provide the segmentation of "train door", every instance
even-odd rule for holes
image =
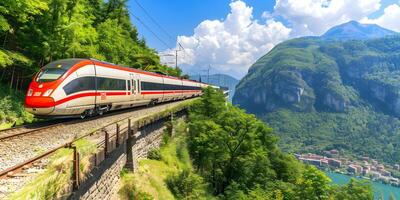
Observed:
[[[140,96],[139,79],[139,75],[137,74],[132,74],[130,75],[131,87],[131,101],[139,100],[141,99]]]

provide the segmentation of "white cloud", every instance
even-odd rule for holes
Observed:
[[[381,9],[381,0],[277,0],[272,12],[263,11],[259,21],[253,18],[253,8],[248,6],[241,0],[233,0],[230,4],[231,11],[225,19],[217,20],[206,20],[200,23],[194,30],[194,34],[190,36],[178,36],[177,41],[185,48],[185,52],[180,54],[179,59],[180,66],[184,65],[184,72],[198,73],[207,68],[209,64],[212,65],[213,73],[226,73],[240,78],[244,76],[250,66],[261,56],[265,54],[278,43],[290,38],[308,35],[320,35],[327,31],[331,27],[353,20],[360,21],[366,23],[375,23],[392,30],[400,31],[400,25],[397,21],[400,17],[400,3],[391,5],[385,8],[383,13],[380,17],[373,19],[367,17]]]
[[[202,66],[204,70],[210,64],[215,72],[226,73],[238,77],[242,77],[247,71],[251,64],[255,62],[260,57],[270,50],[273,46],[289,37],[291,29],[286,27],[282,23],[268,17],[264,22],[261,23],[253,19],[253,8],[248,6],[241,0],[230,2],[231,11],[224,20],[206,20],[202,22],[195,28],[193,36],[178,36],[178,42],[185,48],[185,52],[179,58],[180,63],[186,64],[185,71],[198,72]]]
[[[396,31],[400,32],[400,24],[398,20],[400,19],[400,8],[399,4],[393,4],[388,6],[384,9],[384,13],[382,15],[375,19],[370,19],[367,17],[366,17],[360,22],[367,23],[377,24],[379,25],[386,28]]]
[[[291,25],[293,29],[292,36],[313,35],[321,35],[331,27],[351,20],[355,20],[358,21],[367,16],[379,10],[381,5],[379,0],[277,0],[274,9],[274,14],[284,17]]]

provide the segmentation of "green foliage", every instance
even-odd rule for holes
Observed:
[[[156,160],[161,160],[161,156],[160,151],[159,149],[153,148],[154,149],[150,149],[147,155],[148,160],[149,159]]]
[[[330,193],[330,186],[329,184],[331,181],[325,174],[313,166],[307,166],[304,172],[303,171],[303,176],[297,183],[298,187],[296,188],[297,198],[300,199],[307,199],[311,200],[313,199],[318,200],[329,199]]]
[[[16,92],[5,87],[0,85],[0,129],[3,129],[8,128],[14,125],[18,125],[26,123],[30,123],[34,121],[33,116],[33,115],[25,111],[24,107],[23,106],[23,97],[24,95],[20,92]]]
[[[128,171],[123,170],[121,173],[121,182],[122,187],[120,189],[118,193],[120,194],[120,198],[124,200],[151,200],[153,199],[152,196],[147,193],[138,190],[136,185],[135,182],[134,175],[131,173],[126,172]]]
[[[204,181],[202,177],[186,169],[176,174],[172,174],[167,177],[166,182],[168,187],[177,199],[200,199],[204,198],[204,191],[205,186]]]
[[[194,173],[186,144],[187,138],[186,124],[184,120],[178,119],[172,123],[176,132],[165,144],[160,147],[161,160],[155,160],[143,159],[139,160],[139,167],[137,172],[128,174],[131,176],[132,181],[130,186],[126,186],[124,181],[122,188],[126,188],[119,192],[122,196],[132,195],[141,192],[149,194],[152,198],[157,199],[214,199],[209,193],[202,177]],[[134,188],[133,192],[128,188]]]
[[[368,155],[379,160],[395,164],[400,160],[399,149],[393,148],[400,145],[400,121],[396,118],[374,111],[367,107],[361,107],[357,108],[352,108],[346,113],[313,112],[307,113],[295,112],[284,109],[266,115],[262,118],[275,129],[281,138],[280,147],[287,152],[310,152],[319,153],[325,150],[340,149],[342,153],[355,156]]]
[[[394,197],[393,193],[390,193],[389,200],[396,200],[395,195]]]
[[[55,199],[61,199],[66,185],[70,184],[71,179],[72,175],[73,153],[72,149],[65,148],[57,150],[54,154],[49,157],[49,161],[43,171],[38,174],[28,183],[21,188],[16,192],[10,195],[8,199],[15,200],[38,199],[48,200]],[[97,151],[97,145],[85,139],[81,139],[74,143],[78,150],[80,155],[80,175],[81,181],[86,179],[88,174],[90,164],[89,157]]]
[[[342,200],[373,200],[374,198],[372,190],[372,185],[369,181],[361,180],[351,179],[349,183],[343,186],[337,186],[333,188],[333,195],[335,199]]]
[[[277,147],[277,138],[272,134],[272,130],[261,121],[226,102],[220,92],[212,88],[204,89],[204,95],[191,107],[189,117],[189,131],[188,144],[193,164],[198,173],[202,175],[212,188],[215,195],[228,199],[314,199],[318,200],[327,199],[332,199],[368,197],[372,194],[372,189],[369,184],[354,181],[345,186],[341,190],[336,186],[331,186],[331,181],[325,174],[314,167],[306,166],[297,161],[294,157],[284,153]]]

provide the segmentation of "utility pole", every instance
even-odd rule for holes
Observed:
[[[178,69],[178,51],[181,51],[177,49],[176,51],[175,49],[175,60],[176,58],[175,65],[175,69]]]

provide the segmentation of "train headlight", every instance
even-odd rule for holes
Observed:
[[[33,92],[33,89],[29,89],[27,95],[28,96],[32,96]]]
[[[49,96],[51,94],[53,90],[51,89],[47,90],[45,93],[44,92],[42,96]]]

